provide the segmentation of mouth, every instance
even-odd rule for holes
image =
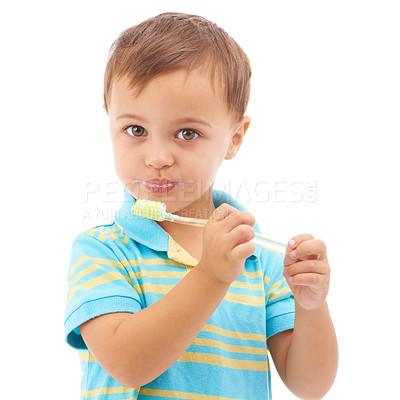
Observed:
[[[176,187],[177,186],[181,186],[186,189],[186,185],[184,183],[174,182],[170,181],[166,179],[153,179],[151,180],[144,181],[140,180],[134,180],[133,183],[143,183],[143,184],[147,189],[148,190],[153,193],[165,193],[170,191]]]
[[[151,179],[153,180],[149,180],[145,181],[145,184],[152,186],[165,186],[173,184],[175,184],[175,182],[170,181],[166,179]]]

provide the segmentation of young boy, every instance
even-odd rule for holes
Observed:
[[[323,397],[334,381],[337,365],[337,344],[326,301],[330,271],[324,243],[308,234],[300,234],[289,241],[286,254],[276,254],[250,242],[258,228],[253,216],[228,194],[212,188],[222,160],[233,158],[239,150],[250,122],[245,112],[249,96],[251,71],[247,57],[235,41],[216,25],[198,16],[167,13],[150,19],[122,33],[113,45],[105,74],[104,106],[110,118],[110,128],[117,174],[125,188],[125,200],[114,222],[80,233],[74,241],[71,259],[65,328],[67,342],[73,347],[79,349],[83,374],[81,397],[93,399],[271,399],[271,391],[267,345],[279,375],[290,390],[301,398],[315,399]],[[137,198],[161,201],[167,205],[167,211],[184,216],[210,219],[204,228],[166,222],[157,222],[133,215],[131,209]]]

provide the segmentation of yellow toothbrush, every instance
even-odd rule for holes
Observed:
[[[132,207],[132,212],[137,215],[157,221],[164,221],[164,220],[188,225],[199,226],[203,226],[207,224],[208,219],[201,219],[184,217],[166,212],[166,205],[162,202],[148,200],[138,199]],[[255,233],[255,238],[251,239],[254,243],[264,247],[272,251],[282,253],[286,253],[286,244],[273,240],[261,234]]]

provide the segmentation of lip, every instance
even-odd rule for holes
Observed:
[[[145,184],[154,185],[163,186],[172,184],[176,184],[174,182],[170,181],[167,179],[161,178],[163,179],[158,178],[154,179],[145,181]]]
[[[177,184],[166,179],[151,179],[153,180],[144,181],[143,183],[148,190],[153,193],[165,193],[171,191],[176,185]]]

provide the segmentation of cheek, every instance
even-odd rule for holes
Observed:
[[[137,170],[137,166],[139,158],[139,156],[134,154],[130,151],[128,146],[127,146],[122,143],[113,143],[114,164],[117,174],[121,180],[125,177],[130,177],[133,171]]]
[[[209,148],[207,151],[203,151],[200,156],[196,158],[196,161],[192,160],[189,167],[191,169],[195,169],[195,173],[198,179],[209,182],[214,180],[220,166],[224,157],[222,152],[213,151]]]
[[[112,141],[114,157],[118,162],[125,163],[139,159],[140,154],[125,136],[119,136]]]

